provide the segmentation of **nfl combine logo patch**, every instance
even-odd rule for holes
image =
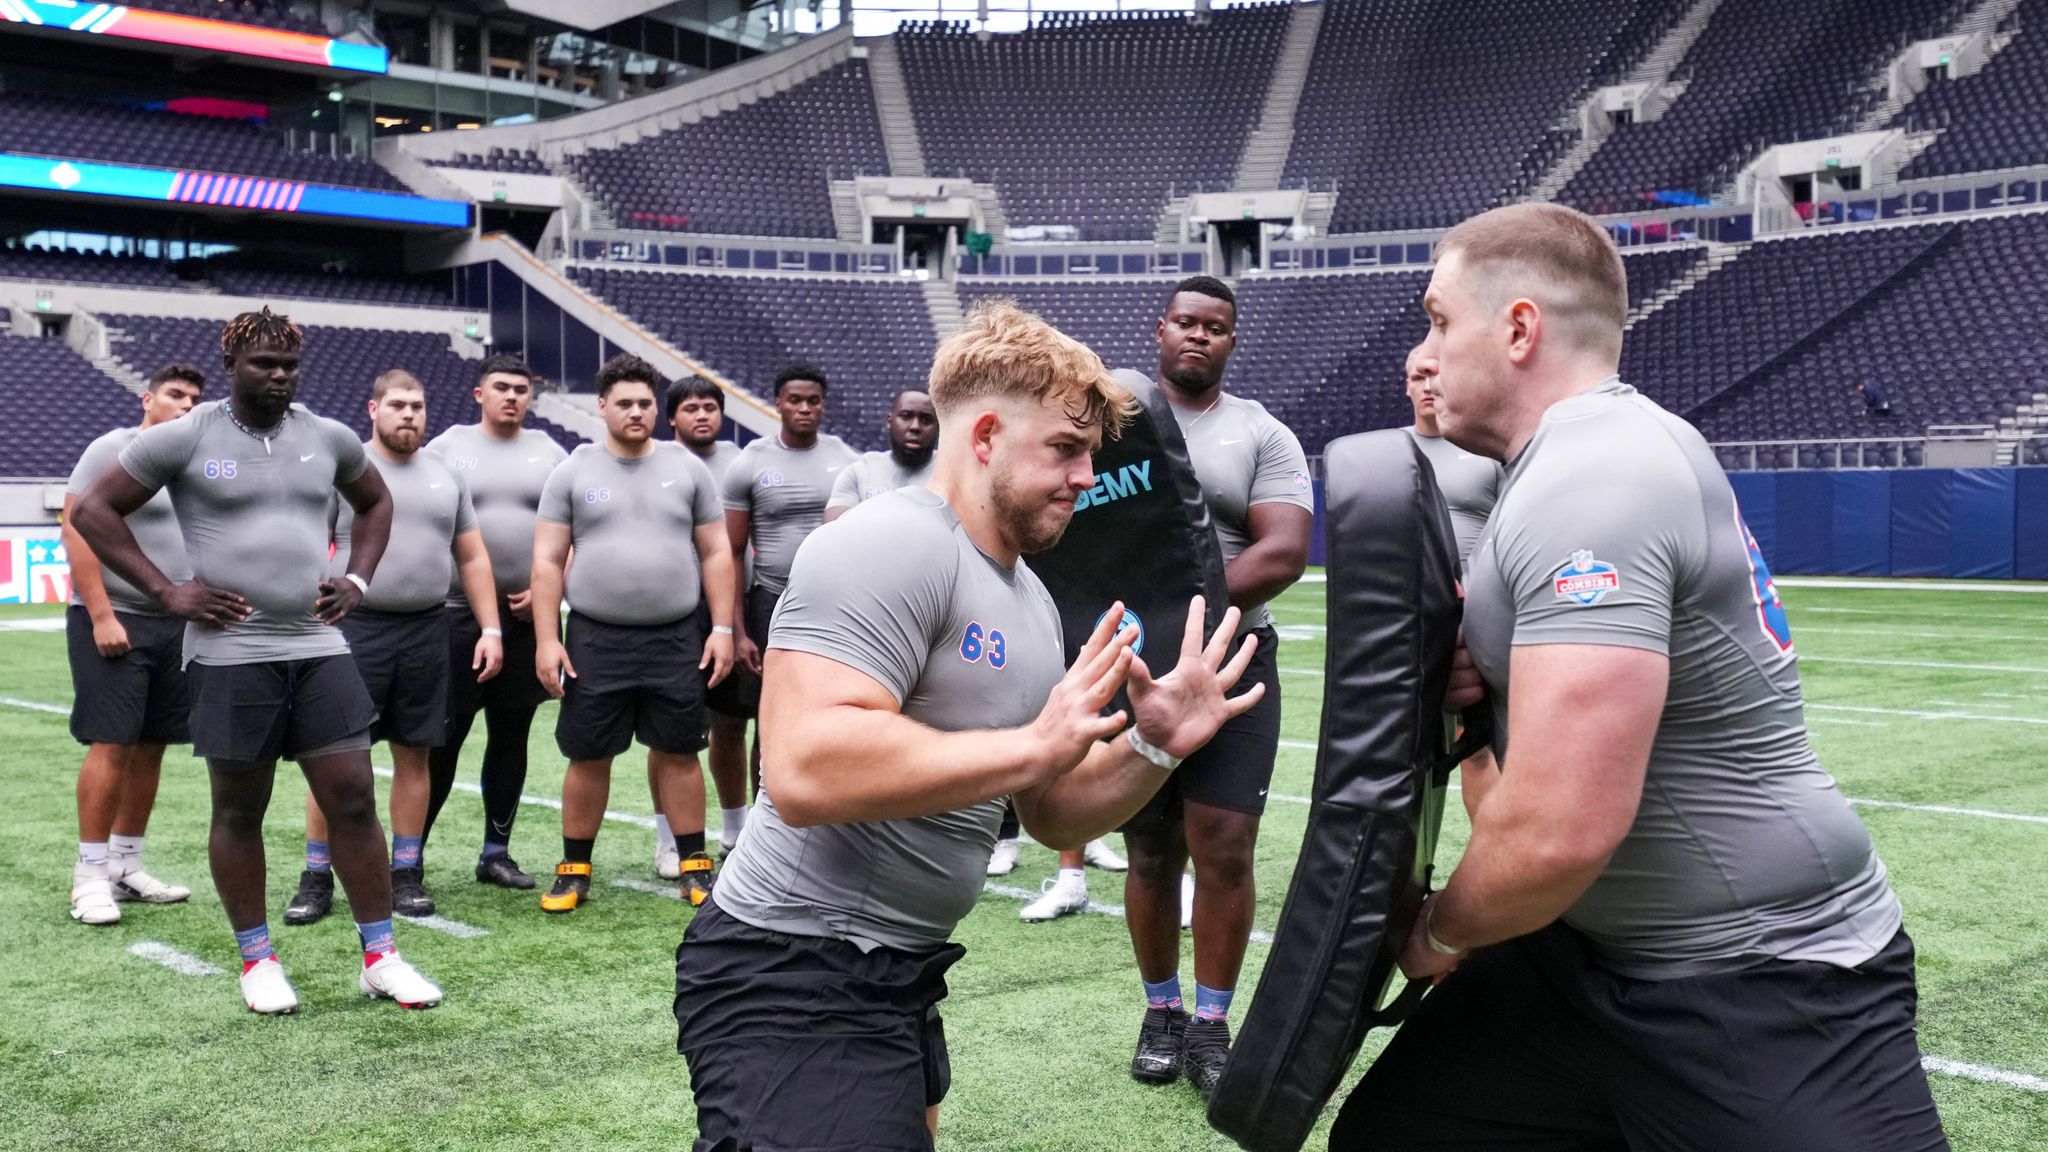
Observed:
[[[1580,606],[1593,606],[1608,594],[1618,589],[1620,582],[1618,572],[1613,564],[1596,560],[1591,550],[1575,550],[1571,558],[1554,576],[1554,591],[1558,599],[1571,601]]]

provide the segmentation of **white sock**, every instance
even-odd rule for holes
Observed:
[[[86,842],[80,841],[74,871],[74,878],[79,881],[91,879],[106,878],[108,874],[109,845],[104,842]]]
[[[657,843],[657,852],[673,852],[677,851],[676,841],[667,817],[663,815],[657,815],[655,819]]]
[[[1060,868],[1058,882],[1061,886],[1070,887],[1086,888],[1085,870],[1081,869]]]
[[[129,837],[116,834],[110,838],[108,845],[109,854],[108,869],[110,875],[121,875],[140,870],[144,841],[142,836]]]
[[[721,826],[720,839],[727,844],[735,843],[743,830],[749,809],[745,806],[734,808],[721,808]]]

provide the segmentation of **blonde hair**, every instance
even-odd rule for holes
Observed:
[[[1134,395],[1112,376],[1096,353],[1008,298],[986,298],[973,305],[960,328],[940,344],[929,377],[928,393],[939,414],[953,413],[979,400],[1000,397],[1030,397],[1041,403],[1058,402],[1077,425],[1102,424],[1105,435],[1116,436],[1140,407]]]
[[[1439,241],[1435,255],[1439,263],[1454,251],[1463,254],[1474,296],[1495,301],[1522,295],[1537,299],[1551,319],[1577,331],[1580,344],[1618,355],[1629,310],[1625,267],[1611,237],[1591,216],[1555,203],[1531,202],[1493,209],[1458,224]]]

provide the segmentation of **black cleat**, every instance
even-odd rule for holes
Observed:
[[[479,860],[475,870],[475,877],[478,882],[515,890],[529,890],[535,887],[535,881],[531,876],[523,872],[509,855],[503,853]]]
[[[1187,1025],[1183,1041],[1182,1063],[1185,1076],[1206,1101],[1210,1098],[1222,1076],[1230,1055],[1230,1036],[1227,1020],[1194,1019]]]
[[[1188,1028],[1189,1016],[1182,1009],[1149,1007],[1145,1013],[1136,1050],[1130,1066],[1130,1074],[1138,1081],[1155,1084],[1170,1084],[1181,1076],[1183,1035]]]
[[[424,886],[422,867],[392,869],[392,907],[394,912],[400,915],[417,917],[430,916],[436,912],[435,903]]]
[[[326,917],[331,911],[334,887],[333,872],[302,871],[297,891],[285,908],[283,918],[286,924],[295,926],[312,924]]]

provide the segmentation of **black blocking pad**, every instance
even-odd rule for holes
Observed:
[[[1061,612],[1067,659],[1071,662],[1112,602],[1122,601],[1141,629],[1141,655],[1155,674],[1164,676],[1177,661],[1191,597],[1205,596],[1207,627],[1212,629],[1228,606],[1222,556],[1202,492],[1168,399],[1155,383],[1138,373],[1121,369],[1114,375],[1137,396],[1142,410],[1092,456],[1098,484],[1080,498],[1069,527],[1056,547],[1027,558],[1030,566],[1048,588]]]
[[[1427,885],[1449,769],[1455,762],[1443,705],[1461,618],[1455,536],[1429,462],[1404,429],[1349,436],[1329,443],[1325,456],[1328,617],[1324,706],[1310,820],[1268,960],[1208,1113],[1210,1124],[1253,1152],[1293,1152],[1303,1144],[1374,1024],[1396,1022],[1423,989],[1419,985],[1386,1011],[1380,1004],[1399,976],[1395,961]],[[1468,731],[1466,747],[1482,734]]]

